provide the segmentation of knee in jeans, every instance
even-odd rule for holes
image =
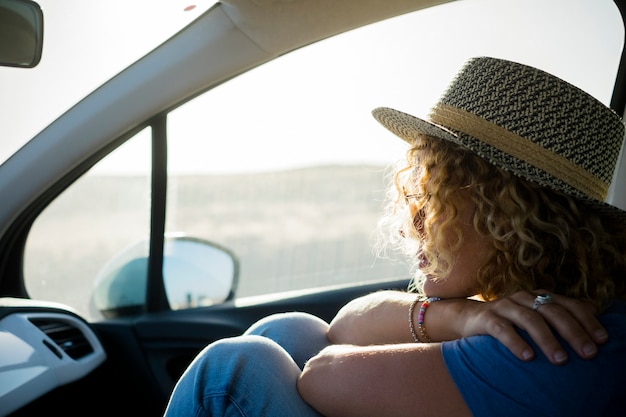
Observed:
[[[312,331],[317,331],[325,333],[329,325],[321,319],[308,313],[296,312],[274,314],[266,317],[260,320],[252,326],[246,333],[263,336],[278,341],[285,336],[291,338],[301,332],[308,334]]]
[[[239,337],[222,339],[212,343],[199,353],[195,359],[193,365],[194,368],[201,373],[212,372],[220,372],[226,369],[234,370],[249,363],[254,363],[260,359],[266,359],[283,355],[279,346],[265,337],[254,335],[239,336]]]

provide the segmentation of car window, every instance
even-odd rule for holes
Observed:
[[[150,161],[151,128],[146,128],[117,149],[72,185],[50,204],[34,223],[28,238],[25,251],[24,274],[26,289],[32,298],[61,302],[78,310],[87,317],[94,318],[101,316],[94,303],[94,289],[107,265],[115,261],[127,249],[148,238],[150,229]],[[128,296],[132,294],[110,294],[115,297]],[[123,172],[117,171],[121,165],[127,167]]]
[[[3,138],[0,144],[0,162],[4,162],[27,141],[98,86],[163,42],[216,3],[214,1],[190,2],[166,0],[113,0],[101,1],[63,0],[37,0],[44,13],[44,49],[41,61],[37,66],[26,71],[8,67],[0,67],[0,114],[11,116],[3,118]]]
[[[611,1],[525,1],[479,0],[456,2],[382,22],[303,48],[244,74],[193,99],[168,115],[168,192],[166,232],[171,235],[185,235],[213,242],[230,250],[240,260],[237,297],[409,276],[402,260],[379,259],[372,251],[372,236],[380,213],[388,166],[403,155],[406,145],[379,126],[369,114],[374,107],[388,106],[423,116],[459,67],[470,56],[487,55],[520,61],[556,74],[609,104],[623,40],[621,17]],[[57,199],[36,221],[28,241],[25,259],[25,282],[31,296],[64,302],[84,311],[90,310],[91,292],[104,265],[133,243],[147,238],[149,226],[149,142],[144,131],[108,157]],[[570,13],[562,14],[565,3]]]
[[[385,168],[403,155],[405,145],[380,129],[369,113],[376,106],[390,106],[424,115],[462,62],[474,55],[492,55],[532,63],[541,62],[544,69],[561,74],[608,103],[619,55],[620,37],[598,52],[599,38],[579,34],[581,25],[601,29],[603,13],[573,17],[563,33],[553,31],[554,18],[563,19],[559,9],[540,1],[521,6],[510,1],[495,10],[506,17],[495,25],[491,14],[472,19],[459,19],[475,5],[459,3],[403,16],[310,46],[261,67],[215,89],[171,113],[169,119],[170,183],[167,231],[203,237],[231,248],[242,261],[237,295],[242,296],[407,276],[406,264],[378,259],[372,252],[372,234],[381,211]],[[448,19],[463,26],[452,28],[435,23]],[[609,59],[613,66],[599,68],[596,61]],[[546,53],[560,58],[543,64]],[[603,72],[604,80],[596,80],[588,75]],[[519,15],[532,13],[533,20],[519,19]],[[581,72],[571,70],[570,65],[578,65]]]

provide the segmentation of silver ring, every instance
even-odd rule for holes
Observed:
[[[533,304],[532,309],[536,311],[541,305],[553,303],[554,301],[550,295],[548,294],[539,294],[535,299]]]

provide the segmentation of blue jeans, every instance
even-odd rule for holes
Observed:
[[[241,336],[216,341],[205,348],[193,361],[176,384],[165,413],[166,417],[183,416],[232,416],[259,417],[263,416],[316,417],[322,416],[303,401],[297,390],[296,381],[306,361],[329,344],[326,334],[329,324],[314,316],[303,313],[285,313],[270,316],[257,322]]]

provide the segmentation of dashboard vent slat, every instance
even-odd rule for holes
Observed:
[[[79,359],[93,352],[93,348],[81,330],[69,323],[57,320],[44,318],[30,318],[29,320],[49,337],[69,356],[73,359]]]

